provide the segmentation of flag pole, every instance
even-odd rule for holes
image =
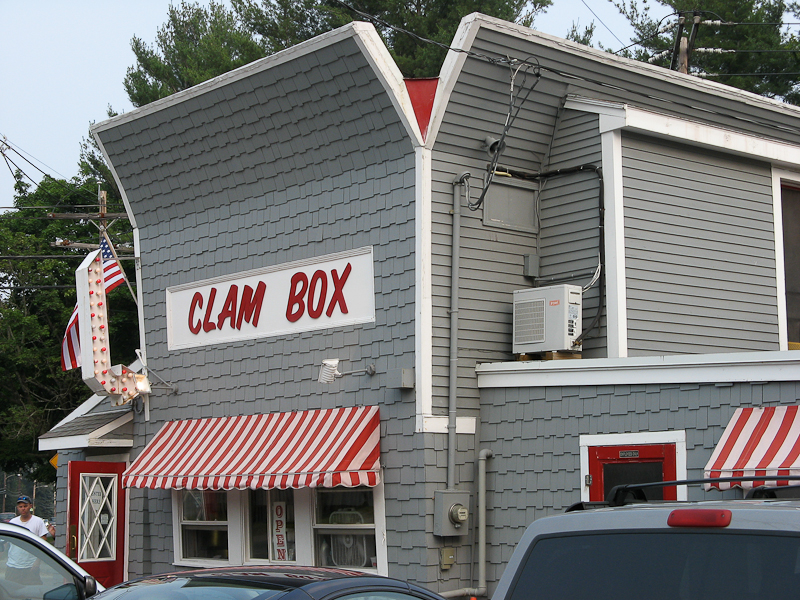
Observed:
[[[137,297],[133,290],[125,272],[120,263],[113,244],[107,234],[105,228],[101,228],[101,234],[105,239],[114,258],[118,263],[120,267],[120,271],[125,282],[131,294],[135,304],[138,306]]]

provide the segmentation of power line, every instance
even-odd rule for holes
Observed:
[[[617,36],[600,18],[587,3],[585,0],[581,0],[586,7],[594,16],[611,34],[620,44],[624,44]]]
[[[16,144],[12,144],[4,135],[0,146],[0,153],[6,161],[7,167],[9,162],[15,166],[17,170],[21,173],[35,185],[38,190],[41,186],[41,182],[38,183],[26,173],[12,160],[7,156],[6,149],[14,151],[17,155],[41,173],[45,178],[49,179],[65,189],[70,193],[75,193],[85,197],[87,191],[77,187],[71,187],[65,182],[61,180],[66,178],[61,174],[62,179],[58,179],[45,172],[23,155],[17,148]],[[59,200],[55,208],[58,208],[67,195],[63,195]],[[9,165],[9,169],[14,176],[14,174]]]
[[[3,135],[3,141],[7,146],[15,151],[18,155],[22,156],[23,153],[29,156],[49,169],[59,175],[66,180],[66,177],[61,174],[55,169],[51,167],[42,161],[35,157],[30,153],[23,149],[17,144],[11,142]],[[32,162],[26,159],[26,161],[30,164],[34,166]],[[43,174],[45,173],[39,169]]]

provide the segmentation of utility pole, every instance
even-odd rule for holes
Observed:
[[[692,20],[692,27],[688,39],[681,35],[686,21],[685,17],[680,17],[678,32],[676,36],[676,48],[678,49],[677,58],[677,70],[684,74],[688,74],[690,57],[694,47],[699,29],[701,18],[700,14],[694,13]],[[673,53],[673,62],[670,68],[675,68],[676,57]]]

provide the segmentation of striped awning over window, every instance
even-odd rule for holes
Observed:
[[[780,407],[738,408],[731,419],[705,468],[705,478],[715,478],[747,476],[800,476],[800,417],[797,406],[778,406]],[[765,483],[756,481],[752,482],[730,483],[724,482],[706,486],[722,489],[729,489],[735,486],[747,489]],[[785,485],[786,481],[777,483]]]
[[[163,489],[281,489],[309,487],[374,486],[379,483],[380,457],[380,424],[378,407],[373,406],[177,421],[167,422],[123,475],[123,487]]]

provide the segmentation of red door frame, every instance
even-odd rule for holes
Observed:
[[[126,524],[127,520],[125,491],[121,486],[122,474],[127,466],[125,462],[70,461],[68,465],[68,497],[67,536],[65,553],[106,587],[122,582],[125,577]],[[116,518],[117,522],[115,556],[115,560],[95,560],[82,562],[78,560],[80,543],[79,534],[80,482],[82,474],[103,475],[116,475],[117,486]]]
[[[604,501],[604,476],[603,465],[613,463],[629,463],[660,462],[662,466],[662,481],[674,481],[677,477],[676,463],[677,459],[676,443],[666,443],[662,444],[633,444],[606,446],[588,446],[589,466],[589,473],[591,480],[589,492],[591,501]],[[664,500],[677,500],[677,488],[673,486],[662,489]]]

